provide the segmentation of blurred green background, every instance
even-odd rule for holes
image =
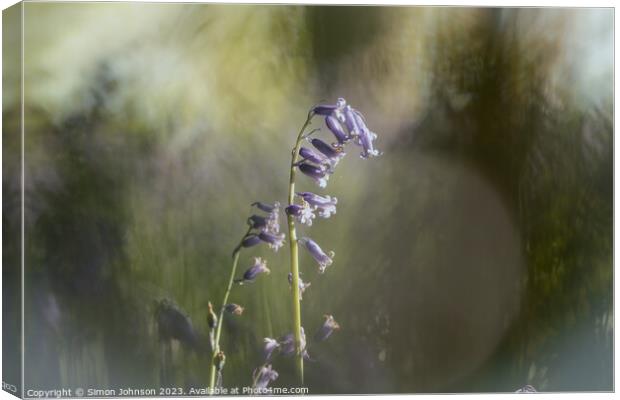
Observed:
[[[302,252],[301,270],[311,284],[302,301],[303,325],[310,334],[321,325],[323,313],[333,314],[343,328],[322,345],[310,345],[305,377],[311,393],[510,392],[529,383],[544,391],[612,390],[613,13],[611,9],[540,9],[222,5],[119,3],[113,4],[25,3],[25,86],[26,388],[86,387],[159,387],[162,359],[153,312],[155,299],[170,298],[190,316],[197,330],[206,335],[206,302],[221,303],[232,250],[244,232],[250,204],[256,200],[285,202],[291,146],[311,104],[342,96],[364,113],[384,155],[366,162],[352,147],[324,191],[339,198],[337,215],[304,231],[337,256],[325,275],[318,275],[313,261]],[[231,300],[246,307],[243,317],[226,318],[222,345],[228,357],[224,375],[225,386],[249,386],[253,369],[260,364],[262,338],[290,332],[291,316],[288,281],[288,248],[276,254],[260,247],[242,253],[240,270],[250,265],[251,256],[267,257],[272,273],[253,284],[235,288]],[[5,69],[3,212],[5,248],[18,241],[19,207],[19,69]],[[208,360],[175,344],[170,368],[173,386],[206,386]],[[280,373],[276,386],[295,384],[292,360],[280,359],[273,364]],[[19,252],[4,251],[4,279],[19,275]],[[300,177],[300,189],[318,190],[310,180]],[[11,38],[4,46],[17,46],[19,38]]]

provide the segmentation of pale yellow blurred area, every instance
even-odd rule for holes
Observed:
[[[460,75],[446,69],[450,58],[476,47],[475,36],[489,15],[485,9],[408,7],[375,9],[379,26],[365,43],[352,49],[342,48],[329,73],[333,83],[327,91],[322,82],[324,78],[315,68],[313,48],[326,47],[331,43],[316,43],[309,33],[309,7],[297,6],[115,3],[26,3],[25,8],[25,44],[26,104],[45,110],[58,122],[68,114],[92,107],[94,100],[87,90],[104,64],[119,85],[113,98],[107,101],[113,113],[154,130],[178,129],[187,132],[200,132],[207,127],[237,135],[273,134],[294,129],[310,106],[321,100],[333,101],[338,96],[346,97],[375,121],[374,130],[384,132],[384,140],[390,141],[394,133],[417,122],[428,112],[431,85],[440,80],[456,109],[465,106],[472,95],[461,90]],[[606,86],[612,75],[609,41],[612,15],[604,10],[504,10],[498,13],[518,16],[500,23],[500,31],[514,36],[514,50],[542,63],[537,73],[545,75],[549,100],[571,97],[597,102],[611,93]],[[531,59],[516,59],[512,68],[515,86],[525,81]],[[580,76],[578,85],[567,84],[576,76]]]

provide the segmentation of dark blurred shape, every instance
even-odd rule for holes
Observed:
[[[157,302],[155,312],[155,316],[157,323],[159,337],[161,341],[168,341],[177,340],[184,346],[189,349],[193,350],[200,354],[205,350],[200,336],[196,331],[189,317],[173,302],[168,299],[163,299]]]

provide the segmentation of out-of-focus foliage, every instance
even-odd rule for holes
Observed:
[[[327,192],[339,198],[338,213],[328,224],[318,220],[309,233],[326,249],[336,249],[335,263],[321,276],[309,256],[301,258],[304,281],[312,282],[301,303],[306,332],[315,332],[326,312],[334,315],[343,328],[320,345],[310,344],[306,374],[311,393],[511,391],[530,383],[540,390],[610,390],[612,386],[612,105],[613,15],[611,10],[248,6],[157,4],[71,4],[27,3],[25,48],[26,252],[26,385],[30,387],[158,387],[164,368],[173,386],[205,386],[208,373],[208,358],[173,343],[171,350],[158,340],[154,316],[156,299],[169,298],[188,314],[197,330],[206,336],[207,301],[220,303],[233,249],[243,232],[252,201],[285,201],[290,147],[310,105],[342,95],[363,110],[384,154],[369,166],[351,152],[330,180]],[[222,345],[227,354],[224,385],[249,386],[253,369],[259,365],[262,339],[290,332],[287,250],[276,253],[254,248],[241,254],[240,271],[256,256],[267,257],[272,274],[234,289],[231,300],[246,307],[243,316],[227,317]],[[281,373],[276,385],[295,383],[291,360],[277,360],[273,367]],[[19,175],[3,178],[4,199],[18,199]],[[4,201],[3,223],[13,224],[20,203]],[[18,103],[9,103],[3,112],[5,126],[18,123]],[[5,268],[18,268],[18,253],[4,256]],[[302,181],[303,189],[316,190],[311,182]]]

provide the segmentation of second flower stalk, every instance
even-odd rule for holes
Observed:
[[[287,218],[289,234],[290,252],[290,273],[292,290],[293,322],[293,334],[295,342],[295,349],[296,367],[299,380],[303,385],[304,363],[302,345],[301,311],[300,300],[299,281],[299,275],[298,248],[297,235],[295,227],[295,216],[287,212]],[[309,125],[314,114],[312,109],[308,114],[307,118],[298,135],[292,153],[292,159],[290,167],[290,175],[288,191],[288,205],[294,204],[295,196],[295,187],[296,169],[301,145],[304,138],[304,132]]]

